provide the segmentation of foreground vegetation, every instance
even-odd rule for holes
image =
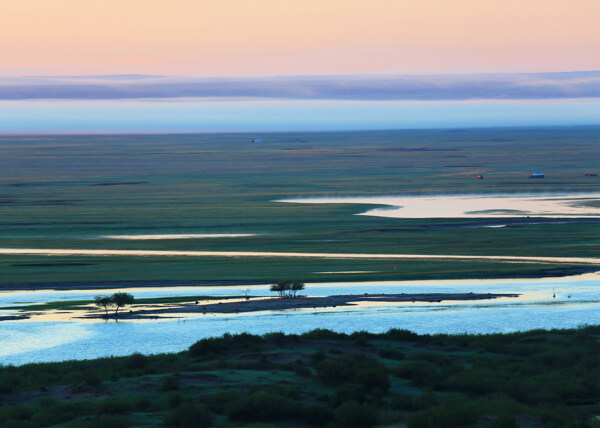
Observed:
[[[485,335],[418,335],[405,330],[392,330],[382,334],[359,332],[347,335],[325,330],[316,330],[300,335],[269,334],[262,336],[243,334],[204,339],[179,354],[145,356],[140,354],[84,361],[0,367],[0,427],[62,426],[69,427],[169,426],[235,426],[256,424],[262,426],[387,426],[403,422],[409,427],[588,427],[599,426],[600,402],[600,325],[576,329]]]

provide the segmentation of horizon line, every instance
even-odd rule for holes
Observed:
[[[276,131],[272,130],[258,131],[253,130],[241,131],[222,131],[218,130],[210,131],[198,131],[164,132],[152,131],[146,132],[134,131],[130,131],[109,132],[111,131],[67,132],[62,131],[55,133],[46,132],[34,133],[30,132],[22,133],[0,133],[0,139],[15,137],[59,137],[63,136],[67,137],[106,136],[137,136],[168,135],[177,136],[223,134],[241,135],[248,134],[252,136],[267,134],[283,134],[302,133],[306,134],[315,133],[364,133],[412,131],[472,130],[477,129],[513,129],[517,130],[534,129],[577,128],[600,128],[600,123],[583,123],[581,124],[559,125],[524,125],[494,126],[476,126],[436,127],[428,128],[424,127],[406,128],[390,128],[356,129],[351,130],[345,129],[319,130],[294,130]]]

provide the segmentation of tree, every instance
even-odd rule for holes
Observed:
[[[292,285],[292,281],[286,280],[281,280],[276,283],[271,285],[270,290],[271,291],[277,292],[279,293],[281,298],[284,298],[284,293],[289,290],[290,290]]]
[[[116,306],[115,315],[116,316],[120,307],[124,307],[124,306],[132,304],[134,302],[134,298],[131,294],[124,292],[117,292],[112,295],[111,299],[114,305]]]
[[[305,288],[305,284],[302,282],[295,280],[291,282],[291,291],[294,298],[296,297],[297,292],[302,290]]]
[[[104,307],[106,316],[108,316],[107,308],[114,305],[114,303],[112,299],[112,297],[108,296],[97,295],[94,299],[95,301],[95,305],[99,307]]]

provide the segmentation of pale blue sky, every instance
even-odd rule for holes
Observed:
[[[81,133],[115,133],[224,132],[315,131],[383,129],[435,128],[600,124],[600,99],[520,100],[458,101],[332,101],[320,100],[192,99],[178,99],[114,100],[38,100],[0,101],[0,134]]]

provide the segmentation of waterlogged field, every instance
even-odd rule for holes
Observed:
[[[233,134],[205,135],[4,137],[0,139],[0,287],[7,288],[51,286],[60,287],[143,285],[187,285],[267,283],[289,277],[310,281],[371,281],[440,278],[532,277],[586,272],[598,268],[596,263],[534,261],[509,262],[491,259],[354,259],[311,257],[239,256],[230,252],[447,255],[545,257],[588,259],[597,257],[600,239],[597,215],[600,177],[584,175],[598,172],[598,127],[572,128],[451,130],[263,134],[261,144],[250,143],[255,135]],[[577,204],[585,214],[544,217],[529,213],[518,216],[508,207],[495,207],[493,219],[483,209],[464,217],[456,215],[456,200],[429,209],[430,215],[419,218],[394,218],[356,215],[372,210],[391,209],[360,200],[342,204],[299,204],[279,201],[302,198],[395,196],[488,195],[525,194],[535,197],[546,193],[562,195],[576,193],[584,197]],[[109,250],[221,252],[206,256],[111,254]],[[46,255],[44,249],[107,250],[106,254]],[[528,179],[531,172],[545,172],[545,179]]]
[[[375,305],[356,304],[322,309],[299,309],[245,313],[213,314],[178,314],[173,318],[159,318],[155,320],[121,320],[83,319],[87,311],[102,313],[102,309],[89,306],[94,296],[107,292],[103,290],[63,290],[17,291],[0,293],[0,315],[34,314],[29,320],[0,322],[1,343],[0,360],[5,364],[20,365],[33,362],[105,357],[112,355],[128,355],[135,352],[146,354],[182,351],[199,339],[230,333],[250,332],[260,334],[276,331],[298,334],[317,328],[324,328],[347,333],[363,331],[384,332],[393,328],[404,328],[421,334],[506,333],[536,329],[568,328],[600,324],[600,276],[596,273],[571,277],[530,279],[379,282],[309,283],[304,293],[310,296],[326,296],[343,294],[408,293],[515,293],[520,297],[472,301],[445,301],[438,303],[387,303]],[[134,295],[142,307],[148,302],[193,301],[209,298],[239,299],[248,294],[255,297],[272,295],[266,285],[249,286],[173,287],[149,287],[125,290]],[[75,304],[82,309],[70,310]],[[138,304],[130,308],[138,311]]]

